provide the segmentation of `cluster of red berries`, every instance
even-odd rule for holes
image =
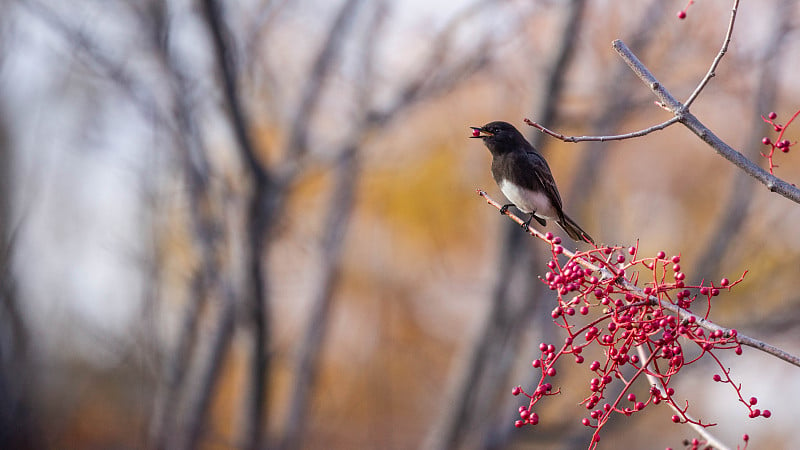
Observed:
[[[734,383],[714,352],[732,349],[738,355],[742,353],[735,330],[725,330],[707,326],[713,297],[719,296],[721,289],[731,289],[745,277],[732,282],[725,277],[716,285],[686,286],[679,255],[668,258],[664,252],[658,252],[655,257],[637,258],[638,248],[602,247],[578,253],[563,263],[558,259],[564,252],[560,238],[548,233],[544,236],[551,244],[552,257],[542,281],[558,294],[558,303],[551,314],[555,324],[568,333],[561,346],[546,342],[539,345],[540,356],[532,362],[532,367],[542,372],[536,389],[528,393],[518,386],[511,391],[513,395],[525,394],[530,402],[519,409],[520,419],[514,424],[518,427],[539,424],[539,418],[533,410],[536,403],[544,397],[559,394],[560,389],[554,391],[551,381],[556,375],[555,363],[565,355],[572,355],[576,364],[584,363],[584,348],[601,348],[605,357],[602,361],[593,360],[588,367],[592,374],[588,384],[589,394],[581,403],[590,413],[582,419],[582,424],[596,429],[589,448],[595,447],[599,441],[599,432],[612,414],[632,415],[652,404],[669,403],[678,413],[671,418],[675,423],[690,422],[704,427],[712,425],[695,420],[687,415],[688,403],[674,399],[675,390],[670,385],[671,379],[684,367],[709,355],[718,363],[723,375],[716,375],[713,380],[731,384],[742,402],[750,408],[750,417],[770,417],[769,411],[758,411],[742,398],[741,387]],[[643,377],[649,378],[651,386],[648,398],[639,399],[630,391],[635,381]],[[616,380],[622,383],[621,393],[613,398],[606,397],[606,388]],[[699,315],[691,310],[698,305],[703,311]],[[642,288],[638,286],[639,280],[647,278]],[[688,356],[686,345],[693,347]]]
[[[774,141],[768,137],[763,137],[761,142],[765,145],[769,146],[770,150],[768,154],[761,153],[765,157],[769,160],[770,173],[773,173],[774,167],[777,167],[772,160],[776,150],[778,150],[784,153],[788,153],[791,147],[797,143],[784,138],[784,134],[787,128],[796,117],[800,114],[800,109],[784,124],[776,123],[777,115],[775,112],[770,112],[766,117],[762,116],[762,118],[765,122],[770,124],[778,135]]]

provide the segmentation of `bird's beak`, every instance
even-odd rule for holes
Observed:
[[[494,134],[492,133],[487,131],[480,127],[470,127],[472,130],[472,134],[471,138],[481,138],[491,136]]]

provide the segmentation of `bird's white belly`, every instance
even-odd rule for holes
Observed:
[[[557,218],[557,214],[548,197],[543,193],[524,189],[503,179],[499,186],[505,197],[521,210],[526,213],[530,213],[535,212],[537,216],[547,219],[553,219]]]

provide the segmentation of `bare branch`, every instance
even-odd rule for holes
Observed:
[[[659,304],[665,309],[677,314],[681,320],[693,317],[697,324],[710,331],[721,331],[730,335],[733,330],[713,323],[702,317],[698,316],[667,302],[660,302],[656,296],[645,295],[643,290],[622,278],[619,283],[627,290],[631,291],[655,304]],[[737,341],[741,344],[752,347],[769,354],[796,366],[800,367],[800,358],[765,342],[737,333]],[[574,261],[586,268],[603,273],[608,271],[582,258],[575,258]],[[491,205],[501,211],[502,205],[495,201],[484,191],[479,189],[477,193]],[[549,244],[545,235],[530,227],[527,233]],[[506,210],[505,214],[512,220],[520,225],[525,224],[525,220]],[[576,257],[575,253],[564,248],[563,254],[570,258]]]
[[[707,73],[693,92],[684,104],[687,109],[694,101],[710,80],[711,78],[715,76],[715,72],[719,64],[726,53],[730,42],[734,27],[739,1],[740,0],[734,0],[731,12],[731,17],[729,21],[728,28],[720,50],[714,59]]]
[[[589,141],[606,142],[604,141],[622,140],[644,136],[653,132],[662,130],[667,127],[679,121],[678,117],[674,117],[662,123],[652,126],[648,128],[633,132],[619,135],[599,136],[566,136],[546,128],[536,122],[534,122],[527,118],[524,119],[525,123],[561,141],[573,143]]]
[[[621,40],[617,39],[612,42],[612,46],[636,75],[641,80],[651,89],[659,100],[662,107],[667,110],[678,116],[685,110],[684,106],[666,89],[646,67]]]
[[[664,107],[674,113],[679,121],[715,150],[723,157],[766,186],[771,192],[775,192],[795,202],[800,204],[800,189],[781,179],[771,174],[748,159],[717,136],[686,108],[671,95],[621,40],[615,40],[612,45],[615,49],[634,72],[654,93],[659,99]]]

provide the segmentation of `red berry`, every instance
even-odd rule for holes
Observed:
[[[553,239],[553,243],[556,244],[560,244],[562,241],[560,237],[556,236]]]
[[[517,420],[515,423],[515,427],[518,428],[520,428],[524,426],[525,424],[525,422],[521,420]]]
[[[749,400],[750,405],[754,405],[757,404],[757,398],[753,397],[752,396]]]
[[[768,418],[771,417],[771,412],[772,411],[764,409],[766,410],[763,410],[762,415],[764,418]]]
[[[772,120],[776,119],[777,118],[777,114],[774,112],[770,112],[768,116],[769,119]]]
[[[552,367],[551,367],[547,369],[546,374],[551,377],[556,375],[556,369]]]
[[[724,278],[720,281],[720,285],[723,287],[725,287],[729,285],[730,283],[729,279],[725,278]]]
[[[664,259],[666,255],[665,252],[661,251],[659,251],[656,257],[659,259]]]
[[[716,382],[720,382],[721,380],[721,376],[719,374],[715,374],[713,377],[713,380]]]
[[[771,138],[765,137],[763,138],[762,139],[762,143],[765,145],[771,145],[771,143],[772,143],[770,139]]]
[[[749,440],[749,436],[748,434],[744,434],[742,438],[745,442],[748,442]]]
[[[637,402],[634,407],[634,409],[638,411],[644,409],[645,405],[643,402]]]
[[[582,420],[582,424],[585,426],[589,426],[590,424],[590,420],[587,418],[583,418]]]
[[[541,360],[536,359],[538,360],[532,360],[532,367],[535,368],[539,368],[541,365]]]
[[[686,18],[686,12],[682,10],[677,13],[677,17],[682,20]]]
[[[553,234],[551,232],[547,232],[545,235],[545,238],[549,241],[553,239]],[[767,139],[766,137],[765,139]]]
[[[624,263],[625,261],[625,256],[620,254],[620,255],[617,256],[617,262],[620,263]]]
[[[520,394],[521,392],[521,387],[517,386],[512,389],[512,395],[516,396]]]
[[[680,421],[680,417],[677,415],[673,415],[671,418],[671,420],[675,423],[679,423]]]
[[[680,256],[676,255],[677,256],[673,256],[672,259],[671,259],[673,263],[678,264],[680,261]]]
[[[628,252],[630,255],[634,255],[636,252],[636,247],[632,246],[628,248]]]
[[[634,402],[636,401],[636,397],[635,394],[632,393],[628,395],[627,399],[632,402]]]

